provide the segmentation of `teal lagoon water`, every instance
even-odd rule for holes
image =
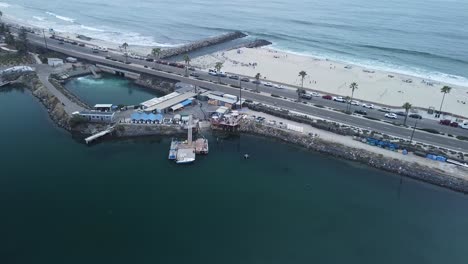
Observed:
[[[246,0],[230,1],[198,0],[194,1],[172,0],[162,0],[158,1],[138,0],[131,1],[115,0],[111,2],[104,0],[77,0],[60,2],[39,0],[1,0],[0,7],[5,18],[14,18],[22,22],[45,28],[52,28],[57,31],[82,34],[119,44],[126,42],[132,45],[157,46],[173,46],[222,33],[238,30],[245,32],[252,38],[264,38],[273,42],[273,48],[308,55],[318,56],[374,68],[416,75],[456,84],[468,85],[468,54],[465,49],[468,45],[468,2],[464,0],[402,0],[384,1],[362,0],[331,0],[327,1],[311,0],[300,0],[292,2],[285,0]]]
[[[13,90],[0,92],[1,109],[14,109],[15,115],[1,110],[0,150],[0,263],[360,263],[467,263],[466,246],[468,242],[468,198],[464,195],[353,163],[324,156],[272,140],[249,136],[211,141],[209,156],[198,158],[194,165],[179,166],[167,160],[169,138],[159,138],[105,142],[89,147],[76,141],[67,133],[53,125],[40,103],[26,91]],[[243,160],[242,153],[250,153],[251,159]]]
[[[161,94],[155,91],[136,85],[132,80],[114,75],[110,74],[102,74],[102,78],[95,79],[92,75],[79,77],[72,79],[65,84],[65,88],[73,93],[86,103],[92,106],[96,104],[113,104],[117,105],[121,104],[126,105],[137,105],[145,101],[158,96]]]

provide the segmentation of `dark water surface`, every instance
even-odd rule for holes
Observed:
[[[158,96],[161,95],[155,91],[136,85],[133,81],[126,78],[104,73],[101,78],[95,79],[92,75],[84,76],[72,79],[65,84],[66,89],[67,89],[73,93],[86,103],[92,106],[96,104],[113,104],[117,105],[121,104],[128,105],[137,105],[145,101]]]
[[[313,153],[275,141],[249,136],[223,140],[217,143],[212,139],[209,156],[200,158],[191,166],[179,166],[167,160],[169,139],[148,139],[106,142],[89,147],[75,141],[65,132],[53,126],[42,106],[27,92],[0,92],[0,109],[14,109],[14,115],[9,111],[0,111],[2,126],[0,130],[0,263],[277,263],[468,263],[468,199],[463,195],[404,178],[399,198],[400,177],[363,166]],[[241,159],[242,153],[250,153],[251,160]]]

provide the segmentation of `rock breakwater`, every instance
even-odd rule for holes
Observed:
[[[346,146],[336,143],[322,140],[322,139],[273,127],[266,126],[252,121],[246,121],[241,124],[239,132],[269,137],[281,140],[285,142],[295,144],[317,152],[348,160],[355,161],[380,169],[390,172],[402,175],[415,179],[464,193],[468,193],[468,181],[448,175],[442,171],[431,168],[412,162],[406,162],[386,157],[382,155],[378,155],[362,149],[358,149]]]

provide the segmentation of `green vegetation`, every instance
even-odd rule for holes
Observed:
[[[468,137],[464,136],[457,136],[456,138],[460,140],[468,141]]]
[[[357,88],[358,90],[358,84],[356,82],[352,82],[349,87],[352,91],[352,94],[350,100],[347,100],[347,111],[351,111],[351,104],[350,104],[354,97],[354,93]]]
[[[440,132],[434,129],[428,128],[418,128],[418,130],[424,131],[429,133],[436,134],[440,134]]]
[[[409,102],[405,102],[407,103],[404,103],[402,107],[405,109],[405,113],[404,124],[406,126],[407,119],[409,111],[412,107],[412,106]]]
[[[298,101],[300,101],[301,96],[306,93],[306,92],[303,87],[304,79],[307,75],[308,74],[304,71],[301,71],[300,70],[299,75],[301,78],[301,88],[298,88],[296,92],[297,92],[298,96]]]
[[[258,73],[255,75],[256,83],[256,91],[258,94],[259,90],[258,87],[259,87],[261,75],[262,74]]]
[[[85,117],[78,115],[74,115],[70,118],[69,123],[71,127],[75,127],[79,125],[87,122],[87,119]]]
[[[448,86],[443,86],[441,89],[441,93],[443,93],[443,97],[441,103],[439,111],[439,114],[441,114],[442,109],[444,101],[446,94],[450,93],[450,92],[452,88]]]
[[[217,62],[214,67],[216,69],[217,73],[219,73],[221,70],[223,66],[223,63],[221,62]],[[218,82],[221,83],[220,75],[218,74],[217,74],[218,76]]]

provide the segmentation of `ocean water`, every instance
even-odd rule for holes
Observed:
[[[233,1],[223,0],[195,0],[191,1],[175,0],[162,0],[158,1],[142,0],[127,1],[121,0],[74,0],[70,1],[48,0],[1,0],[0,7],[6,17],[12,16],[32,24],[61,31],[80,33],[120,44],[126,42],[132,44],[170,46],[178,45],[202,38],[235,30],[246,32],[253,38],[264,38],[273,42],[273,48],[303,54],[323,57],[380,69],[426,77],[455,84],[468,85],[468,8],[468,0],[401,0],[385,1],[363,0],[350,1],[346,0],[300,0],[292,2],[285,0],[260,0],[256,1],[244,0]]]
[[[468,240],[468,198],[464,195],[353,163],[324,156],[276,141],[251,136],[223,139],[217,143],[211,135],[210,155],[198,158],[194,165],[180,166],[167,160],[170,138],[160,138],[103,142],[93,146],[87,146],[75,140],[67,133],[55,127],[40,104],[28,91],[1,89],[0,106],[13,111],[0,111],[2,126],[0,130],[0,263],[58,263],[217,263],[249,264],[268,263],[288,264],[311,263],[434,263],[467,264],[466,247]],[[242,155],[247,152],[252,157],[244,161]]]

